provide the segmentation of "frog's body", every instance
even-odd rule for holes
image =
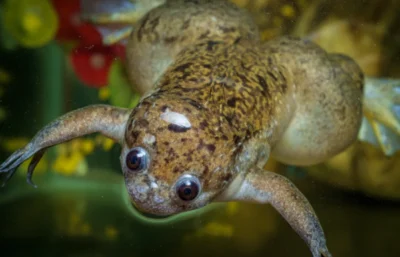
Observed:
[[[145,212],[157,215],[169,215],[201,207],[213,201],[253,201],[261,203],[270,203],[279,211],[308,244],[314,256],[330,256],[320,224],[308,201],[288,180],[277,174],[261,170],[271,154],[284,163],[307,165],[321,162],[340,152],[356,140],[362,117],[361,105],[363,76],[357,65],[349,58],[339,55],[330,55],[313,43],[294,38],[283,38],[264,43],[260,42],[255,26],[244,11],[224,1],[195,1],[172,1],[151,11],[139,23],[128,44],[128,62],[131,79],[144,95],[137,107],[132,110],[105,106],[90,106],[67,114],[47,126],[24,148],[16,152],[0,166],[0,172],[8,172],[9,178],[21,163],[33,155],[33,159],[28,171],[29,179],[36,164],[47,147],[93,132],[100,132],[120,142],[122,146],[121,163],[127,188],[133,204]]]
[[[259,32],[257,27],[253,22],[251,18],[246,12],[230,3],[223,1],[201,1],[197,4],[191,3],[186,3],[180,0],[173,0],[154,9],[143,17],[130,37],[127,46],[127,63],[129,76],[136,90],[143,94],[152,89],[158,79],[172,63],[176,60],[176,56],[185,48],[200,42],[213,41],[220,41],[232,43],[239,38],[257,41],[259,40]]]

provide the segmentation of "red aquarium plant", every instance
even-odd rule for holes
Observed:
[[[73,45],[72,51],[69,53],[73,69],[79,79],[87,86],[98,88],[108,85],[109,71],[113,61],[119,58],[123,59],[125,54],[125,48],[123,44],[116,44],[108,46],[103,44],[103,38],[98,29],[93,25],[82,20],[81,15],[81,0],[71,0],[67,1],[61,0],[52,0],[53,6],[58,14],[59,24],[59,28],[57,32],[56,38],[59,42]]]

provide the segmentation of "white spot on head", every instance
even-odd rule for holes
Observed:
[[[189,128],[191,128],[191,124],[187,117],[185,115],[175,112],[171,111],[167,108],[165,112],[161,114],[160,118],[165,121],[172,124],[176,125],[180,127]]]
[[[152,145],[156,140],[155,136],[150,134],[145,134],[144,138],[143,139],[143,143],[146,144]]]
[[[158,188],[158,186],[155,182],[151,182],[150,186],[152,187],[150,188]]]

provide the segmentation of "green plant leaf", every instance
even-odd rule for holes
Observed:
[[[110,102],[112,105],[122,107],[129,107],[131,103],[131,100],[134,94],[133,90],[125,74],[123,65],[119,59],[113,62],[110,68],[109,77]]]

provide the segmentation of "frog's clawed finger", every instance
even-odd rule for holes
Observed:
[[[325,247],[320,249],[318,255],[318,256],[323,257],[332,257],[331,253],[329,251],[326,247],[325,245]]]
[[[9,158],[0,165],[0,172],[6,172],[9,170],[6,168],[16,161],[14,160],[20,159],[20,158],[24,153],[24,149],[20,149],[16,151],[15,151]]]
[[[15,173],[18,167],[26,160],[31,157],[34,153],[32,150],[32,144],[30,143],[24,148],[20,149],[15,152],[1,165],[0,166],[0,173],[7,173],[7,174],[3,183],[2,182],[2,186],[6,186],[5,185],[12,177]]]
[[[400,150],[400,80],[379,79],[367,78],[366,80],[364,92],[363,107],[364,116],[362,125],[358,136],[361,141],[365,141],[381,147],[384,153],[389,156]]]
[[[33,157],[28,167],[27,178],[27,183],[34,187],[38,187],[32,182],[32,177],[34,170],[36,166],[39,162],[43,155],[46,149],[44,149],[37,151],[37,147],[32,146],[32,142],[25,147],[25,148],[18,150],[7,159],[0,167],[0,173],[7,173],[3,182],[1,186],[4,187],[6,184],[13,176],[16,172],[19,166],[33,155]]]
[[[45,154],[46,149],[43,149],[34,154],[34,155],[28,167],[27,175],[26,179],[27,183],[36,188],[37,186],[33,183],[32,178],[33,173],[36,166],[39,162],[43,156],[44,152]]]

